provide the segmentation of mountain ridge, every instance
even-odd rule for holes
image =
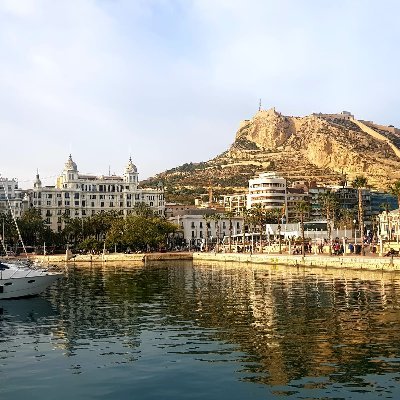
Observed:
[[[272,108],[268,110],[259,110],[251,119],[241,121],[233,142],[227,150],[206,162],[187,164],[162,172],[144,182],[149,185],[162,181],[167,188],[172,191],[184,188],[195,190],[210,186],[221,189],[239,190],[247,187],[247,181],[259,172],[275,171],[290,181],[299,180],[314,181],[321,185],[337,184],[345,179],[349,182],[358,175],[365,175],[372,187],[383,190],[392,182],[400,178],[400,130],[392,126],[378,125],[371,121],[356,120],[349,112],[334,114],[312,114],[304,117],[286,116]]]

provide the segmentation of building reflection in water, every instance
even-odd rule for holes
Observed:
[[[188,346],[179,347],[179,343],[200,342],[210,340],[231,345],[231,350],[241,354],[237,360],[240,379],[278,387],[306,379],[321,379],[314,385],[359,381],[369,374],[397,373],[398,369],[400,342],[400,300],[399,274],[389,273],[282,267],[223,264],[213,265],[161,264],[145,266],[121,266],[115,265],[74,267],[70,269],[65,279],[50,289],[45,298],[29,299],[25,311],[16,309],[16,305],[4,309],[0,318],[3,341],[12,341],[17,329],[29,329],[29,309],[34,322],[44,318],[47,323],[39,324],[42,334],[51,331],[53,345],[69,357],[87,348],[101,355],[115,354],[114,361],[132,363],[140,357],[140,347],[147,332],[171,330],[179,339],[178,343],[162,343],[168,353],[194,351]],[[207,350],[202,354],[197,348],[196,359],[207,360]],[[43,303],[33,307],[31,301]]]

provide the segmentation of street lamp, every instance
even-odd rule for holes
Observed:
[[[277,229],[278,230],[278,234],[279,248],[279,254],[281,254],[281,226],[279,223]]]

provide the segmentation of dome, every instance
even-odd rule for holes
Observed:
[[[135,173],[137,172],[137,168],[133,163],[131,157],[130,157],[128,165],[126,167],[126,173]]]
[[[77,171],[77,165],[72,159],[72,157],[70,153],[68,160],[65,164],[65,170],[70,170]]]
[[[39,172],[37,170],[36,179],[34,183],[34,187],[40,188],[42,184],[42,183],[39,176]]]

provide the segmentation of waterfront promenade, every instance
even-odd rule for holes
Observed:
[[[67,261],[64,254],[57,255],[35,256],[36,259],[45,263],[93,263],[116,262],[127,262],[145,264],[154,262],[175,261],[192,261],[196,263],[207,262],[229,262],[249,264],[259,264],[317,267],[325,267],[355,269],[395,271],[400,271],[400,257],[385,257],[370,253],[365,256],[350,254],[339,256],[324,254],[316,254],[296,255],[273,253],[259,253],[255,254],[245,253],[226,253],[204,252],[169,252],[165,253],[144,253],[134,254],[114,253],[102,255],[76,255]]]

